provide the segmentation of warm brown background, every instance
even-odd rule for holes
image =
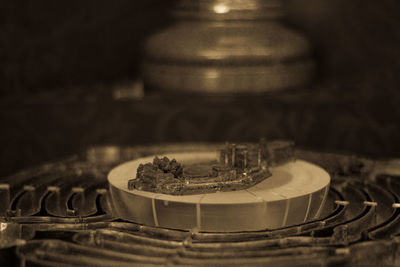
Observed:
[[[293,96],[281,96],[220,102],[195,99],[169,100],[154,95],[133,101],[114,101],[111,96],[115,85],[128,83],[137,77],[140,57],[140,42],[149,33],[172,22],[166,12],[172,2],[163,0],[134,1],[130,0],[62,1],[1,1],[0,6],[0,120],[1,126],[0,175],[47,160],[54,159],[76,152],[90,145],[105,144],[121,144],[126,145],[156,142],[193,141],[255,140],[260,136],[293,138],[300,147],[321,150],[346,151],[376,157],[400,156],[400,15],[400,2],[395,0],[286,0],[290,11],[286,23],[300,30],[313,42],[319,67],[317,85]]]

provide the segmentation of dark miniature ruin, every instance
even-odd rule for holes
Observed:
[[[194,164],[184,167],[174,159],[171,160],[166,157],[161,158],[155,157],[152,163],[140,164],[137,170],[136,178],[128,181],[128,189],[132,190],[134,189],[159,193],[175,195],[183,195],[209,193],[220,191],[229,191],[246,189],[266,179],[271,176],[269,167],[279,165],[285,163],[294,159],[293,152],[293,142],[281,141],[266,142],[265,140],[261,140],[258,144],[235,144],[227,143],[224,148],[220,150],[220,157],[219,162],[206,164]]]

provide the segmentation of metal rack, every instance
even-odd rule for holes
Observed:
[[[263,266],[268,263],[277,266],[296,266],[372,265],[399,264],[400,202],[400,177],[382,174],[371,177],[378,165],[369,160],[345,155],[300,151],[296,152],[298,157],[321,165],[332,174],[332,182],[327,201],[319,219],[299,225],[280,229],[249,232],[214,233],[157,228],[123,221],[114,217],[108,205],[107,196],[106,173],[116,164],[133,158],[171,151],[189,151],[210,149],[224,144],[187,144],[176,145],[137,147],[94,147],[81,155],[21,172],[11,177],[2,178],[0,187],[1,237],[0,261],[23,266],[133,266],[208,265],[212,266],[229,265],[246,265]]]

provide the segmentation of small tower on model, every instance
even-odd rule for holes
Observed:
[[[260,168],[263,160],[261,151],[259,145],[249,144],[241,144],[239,145],[231,143],[226,143],[225,147],[220,151],[220,162],[227,167],[241,169],[243,170],[256,168]]]
[[[226,143],[224,148],[220,152],[220,161],[225,167],[245,170],[252,169],[266,169],[270,166],[274,166],[283,162],[290,161],[293,157],[293,151],[294,143],[287,141],[279,141],[267,142],[265,138],[262,138],[258,144],[242,144]]]

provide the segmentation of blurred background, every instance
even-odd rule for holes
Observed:
[[[400,157],[400,3],[395,0],[287,0],[288,13],[285,24],[303,33],[313,44],[318,67],[315,85],[295,92],[261,97],[196,97],[159,94],[143,90],[140,78],[141,43],[146,36],[173,23],[168,13],[171,8],[171,1],[159,0],[136,1],[126,0],[51,1],[47,0],[37,1],[0,1],[0,175],[7,175],[20,169],[65,157],[95,145],[137,145],[166,142],[198,142],[257,141],[260,137],[293,139],[298,147],[313,150],[351,153],[374,158]]]

